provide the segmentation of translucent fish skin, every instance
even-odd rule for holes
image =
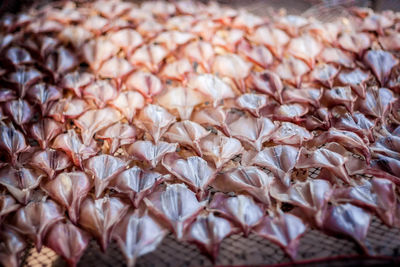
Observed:
[[[63,150],[71,158],[73,162],[76,166],[82,166],[82,161],[86,159],[91,156],[95,155],[97,152],[97,146],[93,141],[87,146],[82,143],[80,136],[78,136],[76,132],[70,129],[67,133],[58,135],[53,142],[53,148]]]
[[[43,83],[39,83],[34,85],[29,89],[27,96],[33,99],[31,101],[39,105],[42,115],[46,114],[48,109],[49,109],[50,105],[53,101],[57,101],[58,99],[62,98],[62,94],[59,88],[58,87]]]
[[[306,217],[311,218],[311,221],[315,223],[318,227],[322,227],[323,222],[326,210],[328,207],[328,203],[333,197],[334,193],[334,189],[330,182],[326,180],[318,179],[308,179],[304,182],[298,182],[289,186],[289,187],[283,189],[278,187],[274,185],[273,189],[271,189],[271,196],[277,200],[284,202],[290,203],[300,208]]]
[[[46,149],[50,144],[52,140],[60,134],[63,130],[63,125],[60,123],[54,120],[49,118],[46,118],[32,125],[31,126],[29,130],[30,134],[39,144],[42,149]]]
[[[308,107],[304,105],[296,103],[292,104],[286,104],[278,106],[275,107],[274,112],[272,116],[275,120],[283,121],[287,121],[297,123],[301,122],[303,119],[302,117],[306,115],[309,111]],[[262,114],[265,116],[269,116],[269,114]]]
[[[282,46],[286,45],[289,41],[290,39],[288,35],[283,31],[282,30],[270,27],[260,27],[252,34],[251,38],[254,42],[258,43],[263,44],[269,48],[273,54],[279,58],[282,56],[283,50]]]
[[[371,219],[371,215],[367,212],[360,208],[348,203],[348,204],[335,205],[330,207],[327,211],[326,216],[324,220],[324,230],[343,235],[350,237],[356,241],[364,250],[367,250],[364,244]]]
[[[300,37],[294,38],[290,41],[290,42],[288,46],[288,52],[294,56],[306,62],[310,67],[314,66],[315,57],[321,52],[322,48],[322,44],[320,43],[310,35],[305,34]]]
[[[94,101],[98,108],[104,108],[108,102],[110,102],[116,98],[118,93],[117,91],[116,84],[111,82],[109,82],[106,80],[99,80],[101,81],[96,81],[92,83],[85,87],[84,91],[83,89],[83,94],[86,99],[90,99]]]
[[[276,72],[282,80],[283,80],[295,86],[296,87],[300,87],[300,86],[302,82],[303,75],[310,71],[310,67],[303,61],[294,57],[290,57],[284,59],[281,64],[276,67]]]
[[[109,242],[110,242],[114,229],[121,218],[125,215],[129,208],[129,205],[121,200],[120,198],[114,197],[110,197],[106,196],[98,199],[93,199],[90,195],[82,202],[80,210],[80,214],[78,224],[95,237],[103,251],[106,251]]]
[[[99,198],[112,179],[126,168],[127,163],[119,158],[109,155],[98,155],[100,156],[95,156],[89,159],[84,163],[84,167],[85,171],[92,175],[94,178],[95,194],[96,198]]]
[[[140,216],[140,210],[129,210],[127,213],[117,225],[113,234],[113,238],[119,246],[126,259],[126,264],[131,267],[135,265],[137,258],[153,251],[156,249],[168,232],[167,229],[163,228],[155,219],[146,213]]]
[[[210,158],[214,163],[216,169],[219,169],[226,163],[237,155],[241,154],[244,150],[240,142],[236,139],[227,137],[220,133],[216,134],[211,134],[201,139],[200,143],[200,147],[202,155],[206,158]]]
[[[175,87],[173,88],[168,88],[164,93],[159,95],[156,101],[162,106],[170,110],[177,110],[178,113],[181,120],[186,120],[190,119],[192,113],[195,107],[196,106],[204,102],[205,102],[204,96],[199,92],[187,88],[181,87]]]
[[[68,119],[73,119],[77,118],[84,113],[90,109],[89,105],[88,104],[85,100],[78,98],[72,98],[67,101],[66,99],[62,99],[53,103],[52,104],[49,108],[46,115],[52,118],[58,122],[63,123]]]
[[[329,111],[328,108],[318,108],[313,115],[307,115],[305,121],[305,126],[307,130],[311,130],[320,129],[326,130],[330,128],[331,124],[331,119],[332,115]]]
[[[85,59],[91,67],[94,70],[98,70],[103,62],[107,59],[109,58],[118,51],[117,47],[113,45],[111,41],[105,39],[97,38],[98,39],[93,39],[86,43],[83,47],[83,55]]]
[[[134,117],[139,109],[143,108],[145,105],[145,100],[143,96],[138,92],[130,91],[124,91],[119,94],[115,99],[110,102],[110,105],[114,107],[119,110],[130,123],[133,121]]]
[[[93,110],[87,111],[77,119],[74,121],[81,130],[82,140],[85,145],[90,144],[95,133],[113,124],[121,119],[121,114],[117,110],[107,107],[103,109]]]
[[[235,94],[232,88],[220,78],[214,75],[210,74],[201,74],[192,77],[188,82],[188,87],[194,90],[196,90],[203,94],[207,97],[212,100],[215,107],[222,100],[226,98],[234,98]]]
[[[22,235],[8,227],[4,227],[0,233],[0,262],[3,266],[8,267],[15,267],[19,266],[20,262],[20,258],[23,251],[27,245]]]
[[[353,112],[356,99],[356,98],[352,93],[350,86],[345,86],[347,87],[335,87],[329,90],[325,91],[324,97],[328,103],[329,106],[337,105],[338,104],[342,104],[347,108],[349,112]]]
[[[29,237],[29,238],[35,242],[36,249],[40,252],[44,239],[46,235],[53,225],[65,218],[63,214],[64,212],[62,208],[57,204],[53,201],[49,199],[48,200],[42,199],[44,200],[34,201],[29,203],[24,207],[18,210],[14,215],[12,219],[12,224],[9,225],[18,232]]]
[[[152,45],[144,45],[142,46],[133,53],[129,58],[129,62],[133,64],[134,65],[142,65],[149,69],[150,71],[154,71],[154,72],[158,71],[161,61],[165,58],[168,53],[168,52],[163,46],[154,44],[150,44]]]
[[[381,85],[381,86],[385,86],[387,82],[388,77],[393,67],[399,63],[398,59],[397,59],[389,52],[384,51],[380,50],[369,50],[364,56],[364,62],[371,68]]]
[[[214,51],[212,46],[210,43],[202,41],[195,41],[197,42],[192,42],[186,45],[183,52],[191,61],[199,62],[199,64],[201,64],[204,69],[209,70],[211,61],[213,59],[214,55]]]
[[[358,105],[359,111],[367,115],[372,116],[384,121],[384,117],[392,106],[395,100],[393,92],[386,88],[375,88],[371,87],[366,91],[366,95],[365,99],[358,101]]]
[[[72,164],[68,156],[64,152],[50,149],[46,149],[48,150],[39,151],[34,154],[31,161],[30,165],[36,168],[40,169],[46,173],[50,179],[54,178],[55,174],[67,168]]]
[[[346,159],[340,154],[331,150],[324,148],[317,149],[312,151],[308,151],[304,147],[299,151],[300,155],[296,164],[296,168],[309,168],[310,166],[317,167],[325,168],[342,180],[346,183],[349,183],[350,178],[344,166]]]
[[[8,167],[3,167],[0,171],[0,184],[5,187],[14,198],[20,203],[26,205],[31,199],[34,191],[39,185],[41,181],[44,177],[44,174],[31,168],[26,168],[22,167],[16,169],[10,166],[6,166]]]
[[[22,126],[32,119],[34,111],[32,107],[27,101],[20,99],[16,100],[13,100],[6,103],[5,102],[4,110],[5,108],[5,113],[9,115],[17,125]]]
[[[307,228],[301,219],[291,214],[281,212],[276,215],[271,217],[267,216],[263,217],[260,223],[255,227],[254,231],[259,235],[277,244],[284,249],[287,254],[294,260],[296,256],[299,244],[300,238],[305,232]]]
[[[400,165],[400,160],[380,154],[377,154],[375,158],[371,161],[371,165],[372,169],[367,170],[367,172],[378,177],[386,178],[391,180],[395,182],[397,184],[399,183],[398,179],[395,178],[400,176],[399,175]],[[378,172],[383,170],[384,174]]]
[[[41,188],[51,197],[61,205],[66,208],[68,212],[69,218],[73,223],[77,223],[79,215],[80,206],[82,202],[86,197],[92,187],[92,183],[88,176],[83,172],[75,171],[77,172],[67,172],[61,173],[56,177],[52,180],[46,182],[41,185]]]
[[[373,135],[372,130],[376,123],[376,120],[371,119],[367,118],[364,114],[359,112],[355,112],[351,114],[345,110],[339,108],[337,109],[333,109],[332,112],[333,116],[332,120],[333,126],[337,129],[349,131],[353,132],[359,135],[363,139],[367,138],[371,143],[375,139]]]
[[[310,132],[306,129],[305,128],[293,123],[289,122],[282,122],[279,128],[274,132],[270,138],[277,144],[288,145],[297,145],[295,146],[301,145],[306,142],[312,140],[313,137]]]
[[[213,64],[212,69],[213,71],[218,73],[223,76],[229,77],[236,80],[240,89],[245,85],[239,80],[246,78],[249,75],[251,66],[245,61],[240,57],[234,54],[228,54],[226,55],[221,55],[216,57]]]
[[[119,192],[128,196],[135,208],[138,208],[143,199],[148,195],[152,193],[157,186],[164,181],[164,179],[168,177],[168,175],[163,175],[159,173],[152,171],[144,170],[136,166],[135,166],[122,172],[113,179],[111,181],[109,187]]]
[[[188,157],[186,160],[181,158],[176,154],[171,153],[165,156],[162,161],[163,166],[172,174],[182,181],[186,183],[195,191],[199,192],[201,197],[208,186],[212,182],[215,177],[215,170],[206,163],[208,162],[197,156]]]
[[[48,53],[45,60],[45,65],[47,69],[51,71],[54,79],[58,81],[60,75],[71,70],[75,68],[78,64],[79,63],[76,55],[70,50],[62,46],[59,46],[58,48]]]
[[[204,126],[213,126],[217,127],[223,131],[226,135],[231,135],[229,134],[230,132],[227,123],[227,117],[228,115],[226,110],[221,107],[217,107],[219,108],[206,108],[194,113],[192,116],[192,120]]]
[[[251,116],[243,116],[229,124],[228,127],[231,135],[236,138],[246,143],[250,146],[255,148],[258,152],[262,148],[262,144],[267,141],[271,138],[271,134],[276,130],[277,126],[270,119],[266,118],[255,118]]]
[[[71,90],[80,98],[82,95],[82,88],[92,83],[94,79],[93,75],[87,72],[80,72],[77,71],[66,74],[61,81],[61,86],[64,88]]]
[[[267,98],[265,95],[259,94],[244,94],[242,95],[236,99],[236,101],[239,107],[243,109],[246,109],[254,115],[254,116],[259,117],[260,115],[260,109],[267,105]]]
[[[275,73],[267,70],[262,72],[251,73],[249,77],[249,84],[257,90],[268,95],[269,95],[281,103],[282,103],[282,98],[283,84],[280,77]]]
[[[53,226],[47,235],[45,243],[47,247],[51,248],[53,250],[59,255],[63,257],[67,262],[69,266],[76,266],[86,249],[89,244],[90,239],[90,235],[76,226],[70,222],[62,223],[64,222],[59,222]]]
[[[21,66],[16,69],[16,71],[10,74],[9,75],[8,79],[12,82],[17,84],[18,91],[18,95],[23,98],[25,95],[28,89],[31,85],[39,80],[43,75],[40,71],[32,67]]]
[[[195,243],[202,249],[214,260],[217,258],[220,244],[225,238],[237,232],[237,228],[232,225],[229,220],[221,217],[215,216],[214,213],[210,213],[206,214],[202,214],[197,217],[196,221],[193,222],[187,232],[184,239]]]
[[[205,203],[198,201],[194,193],[183,184],[169,184],[165,188],[155,192],[148,197],[144,199],[146,205],[154,214],[158,216],[170,226],[178,239],[182,239],[184,237],[184,233],[200,211],[204,209]]]
[[[189,61],[188,59],[183,59],[172,62],[164,67],[161,73],[161,76],[165,78],[174,79],[180,81],[185,81],[185,79],[192,71],[192,66]]]
[[[303,89],[293,90],[284,90],[282,94],[285,103],[297,103],[310,104],[318,108],[320,107],[320,99],[322,98],[322,94],[323,90],[322,89],[312,88],[301,88]]]
[[[341,71],[339,75],[338,76],[338,80],[344,85],[349,85],[361,98],[365,98],[366,94],[366,83],[367,79],[371,77],[368,73],[363,71],[358,68],[355,69],[350,71]]]
[[[241,53],[247,57],[249,61],[251,61],[260,66],[264,68],[266,68],[273,63],[273,57],[271,52],[264,46],[260,45],[256,46],[252,46],[248,43],[242,40],[238,45],[238,52]]]
[[[199,142],[203,138],[211,133],[208,131],[199,124],[191,121],[186,120],[184,121],[174,123],[164,135],[165,138],[172,143],[178,143],[183,146],[188,146],[194,149],[198,155],[202,155]]]
[[[128,124],[117,122],[117,123],[107,128],[102,130],[96,134],[96,137],[107,141],[109,145],[109,150],[110,154],[114,154],[120,146],[133,143],[136,139],[137,132],[135,127]]]
[[[28,149],[28,145],[26,142],[24,135],[13,127],[9,127],[5,125],[0,125],[0,137],[1,135],[0,143],[0,147],[4,149],[7,153],[10,158],[12,163],[15,164],[17,160],[17,155],[22,152],[27,150]]]
[[[28,64],[32,62],[33,60],[30,54],[26,49],[19,47],[12,47],[7,50],[6,57],[11,63],[15,65],[24,64]]]
[[[341,47],[346,50],[353,52],[357,54],[360,54],[366,49],[370,46],[370,41],[371,43],[369,36],[365,33],[346,33],[339,37],[338,42]]]
[[[109,32],[109,36],[112,42],[124,50],[128,52],[129,50],[133,49],[138,46],[143,42],[143,39],[141,35],[136,31],[132,29],[123,29],[116,32],[110,33]]]
[[[103,77],[108,78],[121,79],[125,76],[127,75],[134,69],[132,65],[125,59],[117,57],[115,57],[115,56],[103,63],[102,67],[99,70],[99,74]]]
[[[148,162],[152,168],[155,168],[162,159],[166,154],[175,152],[177,148],[178,144],[176,143],[169,143],[161,141],[154,145],[151,141],[142,141],[140,140],[130,145],[127,149],[127,153],[134,158]]]
[[[6,193],[1,193],[0,196],[0,223],[2,223],[4,219],[5,219],[7,215],[15,211],[20,208],[20,206],[15,199],[10,195]]]
[[[176,120],[176,118],[163,108],[159,106],[149,104],[143,109],[141,111],[138,116],[141,121],[136,125],[140,128],[148,132],[152,136],[155,143],[157,143],[161,137]]]
[[[330,129],[317,137],[314,138],[312,142],[317,146],[331,142],[335,142],[339,143],[350,150],[355,150],[360,152],[364,157],[368,164],[372,156],[371,155],[370,150],[368,146],[369,142],[365,142],[363,139],[353,132],[341,130],[337,130],[336,128],[332,127]]]
[[[312,78],[325,86],[329,88],[332,88],[333,84],[335,78],[339,72],[339,69],[332,65],[328,64],[323,64],[325,65],[318,66],[313,70],[311,74]]]
[[[252,228],[259,223],[262,218],[264,213],[258,204],[256,204],[252,198],[245,195],[239,195],[235,197],[230,197],[222,193],[216,193],[213,198],[209,206],[211,210],[220,212],[225,217],[232,220],[240,226],[245,236],[247,236]]]
[[[359,184],[351,188],[336,188],[333,197],[336,201],[345,202],[343,201],[349,202],[357,206],[363,207],[367,207],[371,209],[376,212],[385,223],[389,225],[393,225],[394,219],[393,215],[395,214],[396,204],[395,188],[394,183],[389,180],[380,178],[374,178],[370,181],[366,180],[362,180]]]
[[[135,90],[141,93],[144,97],[149,98],[160,93],[163,89],[161,81],[154,75],[150,73],[140,71],[132,74],[127,78],[126,85],[129,90]]]
[[[290,181],[290,177],[293,170],[299,158],[299,149],[293,146],[287,145],[279,145],[266,148],[258,153],[252,155],[250,152],[248,155],[248,162],[245,164],[256,165],[269,169],[277,178],[279,178],[285,185],[289,185]]]
[[[341,49],[337,48],[326,47],[323,51],[320,56],[325,62],[330,63],[336,64],[345,67],[350,68],[354,68],[355,66],[354,61],[354,57],[351,53],[347,53]]]
[[[396,32],[394,31],[390,31],[388,35],[379,37],[379,41],[382,46],[385,50],[399,50],[400,48],[400,35]]]
[[[244,192],[248,194],[253,196],[254,198],[268,206],[271,204],[269,188],[274,179],[274,177],[265,173],[264,171],[257,167],[253,166],[248,166],[244,167],[240,167],[231,169],[216,178],[212,185],[219,190],[226,192]]]

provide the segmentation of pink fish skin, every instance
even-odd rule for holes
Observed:
[[[4,223],[3,222],[7,215],[15,211],[20,208],[20,206],[14,197],[7,193],[2,192],[4,193],[0,193],[0,223]]]
[[[94,178],[95,194],[96,198],[100,198],[101,195],[108,185],[113,178],[121,172],[127,167],[127,163],[120,158],[105,154],[95,156],[85,161],[84,166],[84,170],[88,173]]]
[[[88,196],[81,204],[79,219],[78,224],[84,229],[94,236],[97,240],[102,250],[106,251],[107,248],[112,236],[114,229],[123,216],[127,213],[130,205],[126,203],[121,199],[116,197],[112,197],[106,196],[102,198],[95,199],[91,196]]]
[[[300,244],[300,239],[307,229],[307,227],[301,219],[291,214],[287,213],[280,212],[276,215],[271,217],[267,216],[263,217],[260,223],[255,227],[254,231],[259,235],[275,243],[284,249],[291,259],[296,259],[297,250]]]
[[[240,226],[245,236],[248,236],[252,228],[256,226],[262,219],[264,213],[262,208],[260,204],[256,203],[250,196],[244,195],[239,195],[232,197],[230,197],[222,193],[216,193],[213,198],[209,205],[209,209],[220,212],[224,217],[233,221]]]
[[[334,234],[338,234],[342,235],[347,236],[355,240],[361,247],[364,251],[368,253],[368,251],[365,245],[366,237],[370,223],[371,219],[371,215],[367,212],[360,208],[349,203],[345,204],[334,205],[330,206],[327,211],[323,226],[324,230]]]
[[[399,64],[399,60],[396,58],[389,52],[381,50],[371,50],[366,52],[363,59],[366,65],[370,67],[373,72],[381,85],[381,86],[385,86],[388,81],[388,78],[390,74],[392,69],[395,65]]]
[[[195,156],[189,157],[185,159],[181,158],[175,153],[170,153],[165,156],[162,161],[162,165],[172,174],[182,181],[189,185],[189,186],[193,191],[197,192],[200,199],[203,199],[205,193],[207,188],[215,178],[216,173],[214,169],[209,166],[208,162],[200,157]]]
[[[56,203],[52,200],[44,198],[38,201],[33,201],[29,203],[24,207],[18,210],[14,215],[12,219],[12,224],[9,225],[18,232],[24,235],[27,235],[30,239],[34,241],[37,251],[40,252],[44,240],[46,235],[49,231],[53,225],[65,218],[63,209]]]
[[[17,232],[7,227],[5,225],[0,233],[0,262],[3,266],[8,267],[15,267],[20,266],[20,260],[22,255],[21,255],[24,250],[27,246],[26,242],[24,237]]]
[[[132,203],[135,208],[139,208],[140,204],[144,198],[152,193],[158,185],[168,178],[169,178],[169,175],[163,175],[159,173],[154,171],[144,170],[136,166],[135,166],[122,172],[113,179],[111,181],[108,187],[111,188],[120,193],[128,196]]]
[[[45,172],[49,179],[53,179],[56,173],[61,171],[67,168],[72,164],[68,156],[64,152],[56,150],[51,149],[47,149],[42,151],[38,151],[33,155],[31,160],[30,165]]]
[[[24,135],[19,131],[14,128],[13,125],[9,126],[3,125],[4,124],[0,125],[0,147],[5,150],[8,155],[10,159],[12,164],[15,165],[17,162],[19,152],[20,153],[26,151],[29,147],[29,146],[26,142]]]
[[[41,184],[41,188],[52,198],[65,208],[66,208],[68,212],[69,218],[74,224],[78,223],[80,206],[82,202],[86,197],[92,187],[92,182],[88,176],[84,172],[76,171],[74,172],[64,172],[59,174],[52,180],[47,181]]]
[[[153,251],[156,249],[168,232],[165,228],[158,223],[152,216],[148,215],[147,211],[141,215],[139,209],[133,211],[131,208],[116,226],[113,235],[113,239],[116,241],[125,257],[127,266],[132,267],[135,265],[137,258]]]
[[[59,222],[53,226],[47,235],[45,243],[47,247],[48,247],[55,251],[58,255],[62,256],[71,267],[76,266],[86,249],[89,244],[91,237],[88,233],[82,230],[71,222],[67,221],[66,223],[62,222]]]
[[[146,141],[138,140],[129,146],[126,150],[129,155],[133,158],[139,160],[145,161],[149,164],[151,168],[155,168],[161,161],[166,154],[175,152],[178,146],[178,143],[171,143],[160,141],[155,144],[150,141]]]
[[[213,212],[198,215],[195,221],[191,225],[185,235],[184,239],[197,244],[199,248],[205,251],[211,258],[214,262],[217,259],[219,248],[220,243],[227,237],[239,231],[229,220],[219,216],[215,216]]]
[[[184,236],[184,234],[192,222],[200,212],[204,209],[205,203],[197,200],[195,193],[190,190],[183,184],[169,184],[165,187],[162,187],[149,196],[144,199],[146,205],[150,211],[168,225],[173,231],[178,239],[181,240]]]

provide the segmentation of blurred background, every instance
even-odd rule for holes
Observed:
[[[367,6],[379,11],[390,9],[396,11],[400,11],[400,0],[220,0],[219,2],[223,4],[227,4],[231,6],[244,8],[258,15],[267,15],[268,13],[266,9],[271,8],[275,9],[284,8],[291,14],[301,14],[313,7],[321,9],[325,6],[344,5],[350,5]],[[42,5],[50,2],[54,2],[54,0],[0,0],[0,15],[7,13],[15,13],[29,8],[33,5]],[[207,0],[199,0],[202,2],[210,2]],[[130,0],[134,2],[143,2],[143,0],[136,1]],[[82,2],[89,0],[75,0]],[[61,0],[66,2],[67,0]]]

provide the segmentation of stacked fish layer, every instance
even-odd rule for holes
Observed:
[[[400,15],[390,11],[377,14],[368,9],[354,8],[349,10],[350,16],[326,24],[310,18],[281,14],[266,18],[210,3],[206,5],[195,2],[145,2],[139,6],[133,3],[114,1],[77,2],[43,7],[16,15],[6,15],[1,19],[0,116],[0,262],[5,266],[15,266],[29,239],[39,251],[43,245],[54,250],[72,266],[76,265],[93,237],[104,251],[112,240],[117,242],[129,265],[133,267],[137,258],[156,249],[167,233],[172,233],[183,242],[194,242],[213,259],[217,258],[220,241],[232,234],[257,234],[277,244],[294,260],[303,235],[309,227],[354,239],[366,253],[371,253],[364,243],[372,215],[376,215],[389,227],[400,227],[400,200],[398,196],[400,181],[400,102],[397,97],[400,86]],[[308,171],[318,169],[318,178],[309,178]]]

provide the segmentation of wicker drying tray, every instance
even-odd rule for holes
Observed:
[[[309,229],[301,239],[296,261],[292,262],[288,256],[276,245],[261,237],[251,234],[246,238],[241,235],[233,235],[227,238],[221,243],[219,255],[215,264],[193,244],[177,241],[173,235],[169,234],[155,251],[139,258],[136,266],[168,266],[172,267],[181,266],[209,266],[213,265],[226,266],[252,266],[256,265],[303,266],[400,266],[400,229],[390,228],[383,224],[380,219],[374,216],[370,225],[367,238],[367,245],[375,254],[370,256],[364,255],[355,242],[350,240],[327,235],[315,229]],[[281,1],[273,0],[224,0],[219,2],[238,8],[243,8],[258,15],[266,15],[273,9],[285,8],[288,13],[301,14],[312,6],[312,2],[319,2],[314,0],[285,0]],[[98,267],[109,266],[125,266],[125,259],[114,242],[110,244],[106,253],[102,253],[96,241],[93,239],[77,266],[94,266]],[[65,262],[49,248],[43,247],[41,253],[37,252],[34,246],[30,244],[23,255],[22,266],[36,267],[41,266],[66,266]],[[388,9],[400,11],[400,0],[378,0],[374,1],[362,0],[359,4],[371,7],[377,11]],[[4,0],[12,3],[1,6],[1,12],[10,11],[15,12],[26,7],[26,3],[33,4],[34,0]],[[319,171],[315,169],[310,172],[312,177],[316,177]],[[52,1],[46,0],[39,0],[40,5]]]

